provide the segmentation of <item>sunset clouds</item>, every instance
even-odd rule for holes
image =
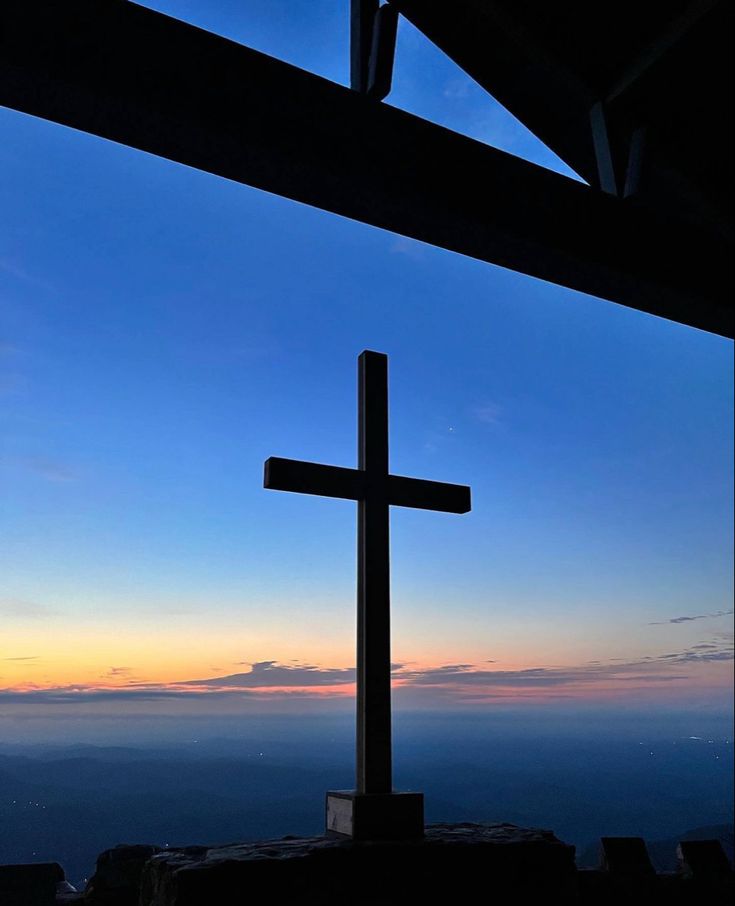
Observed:
[[[733,656],[733,642],[726,632],[679,650],[632,659],[616,658],[574,664],[509,668],[490,660],[482,664],[460,663],[422,666],[408,663],[393,663],[393,687],[397,705],[445,706],[450,703],[479,706],[496,702],[615,699],[626,701],[633,691],[654,692],[667,688],[678,692],[705,689],[726,689]],[[313,702],[350,699],[354,694],[355,671],[353,667],[333,667],[296,662],[284,663],[272,659],[252,663],[246,671],[163,683],[132,680],[131,668],[113,667],[102,677],[106,682],[42,686],[29,682],[0,690],[0,703],[66,705],[107,702],[224,701],[287,701],[308,700]]]

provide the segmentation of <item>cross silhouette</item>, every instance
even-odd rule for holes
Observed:
[[[357,610],[357,796],[390,797],[392,793],[390,612],[389,506],[393,505],[456,513],[467,513],[471,507],[469,487],[389,474],[388,437],[388,390],[387,355],[363,350],[358,359],[358,469],[352,469],[273,457],[265,462],[264,488],[356,500],[358,505]]]

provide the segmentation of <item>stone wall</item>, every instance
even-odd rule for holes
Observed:
[[[609,904],[731,904],[733,892],[733,872],[718,840],[679,843],[679,871],[664,875],[655,873],[642,838],[602,838],[598,870],[576,870],[574,848],[557,839],[552,832],[503,824],[485,825],[464,823],[428,826],[424,838],[398,842],[359,842],[337,836],[296,838],[214,847],[197,846],[164,851],[150,845],[120,846],[102,853],[85,892],[74,892],[65,881],[60,865],[0,866],[0,903],[4,906],[60,906],[64,903],[80,906],[224,906],[263,901],[281,906],[441,906],[454,903],[493,904],[504,901],[520,903],[559,903],[583,906],[605,906]]]

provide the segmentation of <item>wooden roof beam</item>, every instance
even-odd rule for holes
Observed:
[[[6,0],[0,11],[0,104],[422,241],[693,326],[729,336],[733,335],[732,276],[728,246],[637,205],[633,199],[618,199],[423,120],[270,57],[125,0]]]

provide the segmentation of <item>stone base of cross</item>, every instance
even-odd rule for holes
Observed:
[[[422,836],[424,832],[424,796],[419,792],[360,793],[356,791],[329,791],[326,796],[326,832],[346,835],[359,840],[410,839]]]
[[[389,507],[393,505],[464,514],[471,509],[469,487],[398,476],[389,473],[388,452],[388,394],[387,355],[366,350],[358,358],[358,469],[351,469],[272,457],[265,462],[265,488],[356,500],[358,504],[357,635],[357,779],[355,791],[331,791],[326,796],[326,831],[361,839],[407,839],[423,835],[423,797],[421,793],[392,791]]]

